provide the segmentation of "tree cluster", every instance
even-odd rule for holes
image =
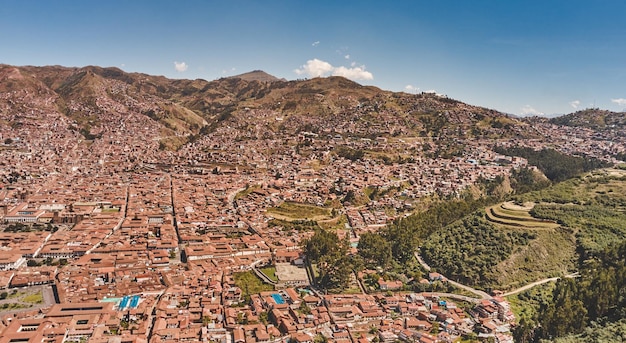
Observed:
[[[626,227],[622,224],[626,222],[626,214],[615,208],[611,208],[605,205],[592,204],[588,205],[566,204],[541,204],[535,206],[530,212],[532,216],[536,218],[553,220],[566,227],[579,230],[577,234],[577,244],[581,262],[590,259],[614,242],[619,242],[626,239]]]
[[[448,225],[489,204],[492,200],[483,198],[476,200],[468,197],[460,200],[452,200],[435,204],[427,210],[413,214],[405,218],[401,218],[388,225],[376,233],[365,233],[361,235],[358,247],[359,255],[362,259],[365,268],[372,269],[379,267],[386,271],[401,265],[404,274],[416,274],[410,267],[415,253],[420,244],[432,234],[440,231]]]
[[[596,169],[606,167],[611,165],[596,158],[570,156],[557,151],[553,149],[544,149],[537,151],[527,147],[511,147],[507,148],[495,146],[494,151],[498,153],[510,156],[519,156],[527,159],[529,164],[536,166],[553,182],[560,182],[571,178],[582,173]]]
[[[537,319],[540,325],[520,331],[524,334],[517,337],[518,341],[532,342],[541,339],[552,339],[570,334],[580,334],[590,325],[595,322],[611,323],[615,322],[623,324],[626,319],[626,251],[626,241],[604,250],[592,261],[588,261],[580,271],[582,277],[578,279],[562,279],[558,281],[552,295],[552,301],[541,308]]]
[[[321,229],[316,229],[314,235],[302,242],[304,252],[309,263],[317,265],[318,275],[316,281],[318,285],[326,289],[344,289],[349,286],[350,276],[353,271],[353,261],[348,254],[349,244],[348,240],[340,240],[336,233]]]
[[[518,169],[514,169],[511,173],[511,186],[515,191],[516,194],[520,194],[538,190],[543,189],[550,186],[551,182],[542,176],[537,174],[541,173],[536,172],[529,168],[520,168]]]
[[[473,285],[488,285],[493,267],[510,256],[513,250],[517,246],[527,245],[530,239],[534,238],[531,233],[497,229],[477,213],[462,220],[432,235],[426,240],[421,249],[422,256],[443,274],[462,283]]]
[[[339,146],[334,149],[335,154],[337,154],[337,156],[342,157],[354,162],[354,161],[361,160],[365,155],[365,151],[364,151],[360,149],[355,149],[345,146]]]

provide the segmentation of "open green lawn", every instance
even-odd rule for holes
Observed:
[[[254,191],[261,188],[259,187],[261,186],[255,185],[254,186],[250,186],[245,189],[241,191],[236,194],[234,199],[237,200],[242,199],[246,197]]]
[[[43,303],[43,295],[41,292],[37,292],[37,293],[30,294],[23,297],[21,300],[24,302],[30,303],[37,304]]]
[[[327,220],[332,218],[332,209],[313,205],[291,202],[283,202],[280,206],[267,209],[268,214],[276,218],[286,220]]]
[[[43,297],[43,293],[40,291],[20,291],[14,290],[10,292],[2,292],[2,296],[0,299],[2,299],[2,303],[0,305],[0,311],[6,311],[20,309],[30,308],[37,304],[42,304],[44,300]]]
[[[265,291],[269,291],[274,290],[273,285],[266,284],[260,279],[251,271],[245,271],[247,272],[235,273],[233,274],[235,285],[241,288],[244,294],[244,296],[248,296]]]
[[[269,266],[271,267],[262,268],[260,269],[263,274],[264,274],[270,279],[276,282],[278,282],[278,279],[276,275],[276,270],[275,266]]]
[[[340,216],[333,218],[329,220],[322,220],[318,221],[318,225],[322,228],[328,230],[338,230],[345,229],[345,224],[349,222],[348,221],[347,216],[343,215],[340,215]]]

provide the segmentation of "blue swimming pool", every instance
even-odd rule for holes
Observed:
[[[140,296],[138,295],[133,295],[130,302],[130,308],[137,308],[140,298]]]
[[[130,299],[128,296],[124,296],[121,301],[118,307],[121,310],[127,307],[128,304]]]
[[[285,300],[284,299],[280,294],[276,293],[275,293],[271,295],[272,297],[276,303],[277,304],[282,305],[280,304],[285,304]]]

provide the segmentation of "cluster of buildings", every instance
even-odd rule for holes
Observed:
[[[501,298],[475,300],[475,304],[459,305],[455,302],[430,293],[358,294],[322,295],[308,289],[290,288],[253,294],[244,301],[234,286],[201,278],[198,272],[199,280],[190,280],[170,286],[157,293],[140,293],[136,295],[92,301],[55,304],[45,309],[2,316],[0,342],[22,341],[27,342],[68,342],[72,341],[97,342],[286,342],[314,342],[320,337],[335,342],[394,342],[399,340],[407,342],[453,342],[463,335],[474,334],[478,337],[495,338],[497,342],[512,342],[509,329],[513,319],[508,303]],[[168,283],[176,280],[177,276],[167,277]]]
[[[58,302],[35,310],[4,314],[0,321],[0,342],[171,342],[192,341],[234,343],[297,341],[301,343],[317,341],[322,337],[335,342],[451,342],[474,331],[500,342],[510,342],[509,325],[515,320],[505,300],[497,297],[462,306],[433,294],[394,293],[402,284],[380,280],[379,287],[385,294],[322,294],[308,287],[309,278],[302,264],[301,242],[312,234],[312,230],[295,230],[270,211],[288,201],[329,209],[329,222],[356,247],[360,233],[377,229],[415,209],[426,196],[455,197],[481,179],[494,179],[528,164],[524,159],[498,155],[492,151],[493,139],[469,139],[474,135],[488,136],[504,132],[500,121],[475,134],[470,127],[486,115],[469,106],[431,96],[403,112],[385,105],[384,99],[361,101],[353,96],[311,94],[306,105],[334,113],[323,119],[264,108],[238,110],[213,131],[172,152],[159,145],[165,134],[184,141],[183,131],[157,123],[144,113],[160,117],[167,112],[148,97],[143,103],[127,95],[127,84],[112,79],[98,86],[95,104],[66,103],[68,116],[58,113],[58,94],[25,89],[0,93],[0,289],[53,285]],[[541,122],[529,125],[528,129],[545,138],[539,140],[501,139],[506,143],[538,147],[552,146],[567,153],[586,154],[610,160],[614,153],[624,152],[626,135],[557,126]],[[236,278],[243,273],[256,273],[275,290],[253,293]],[[276,278],[270,278],[259,270],[265,265],[275,265]],[[351,159],[336,153],[341,149],[364,154]],[[436,118],[428,110],[443,103],[447,106]],[[312,218],[291,218],[306,225]]]

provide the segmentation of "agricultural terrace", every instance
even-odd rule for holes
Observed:
[[[486,208],[486,216],[488,220],[494,224],[511,228],[522,229],[545,230],[555,230],[559,225],[553,221],[534,218],[530,213],[535,204],[528,202],[521,205],[514,204],[513,202],[505,202]]]

